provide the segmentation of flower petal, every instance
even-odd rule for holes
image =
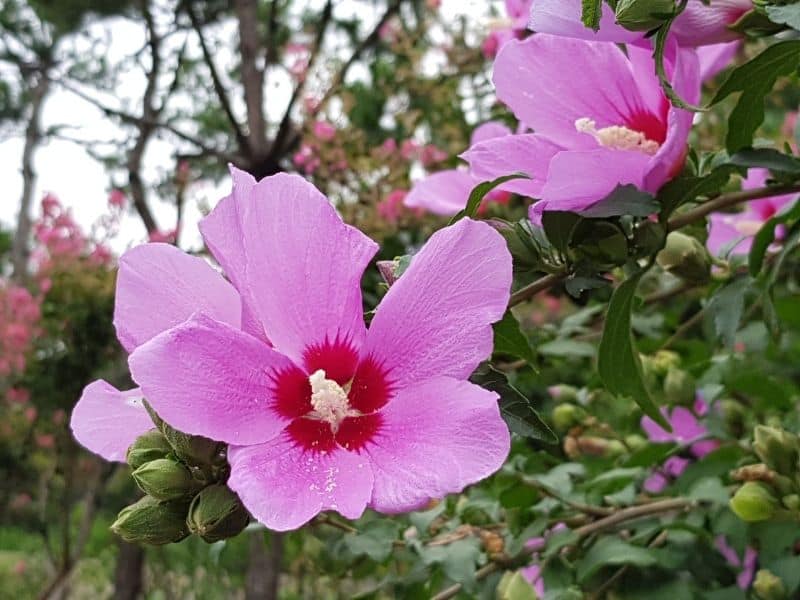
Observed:
[[[730,65],[742,44],[741,40],[735,40],[735,41],[703,46],[697,49],[700,69],[700,74],[702,81],[706,82],[712,79],[729,65]]]
[[[70,422],[71,429],[76,440],[92,452],[110,461],[125,462],[127,450],[137,437],[155,427],[142,402],[142,391],[137,388],[125,391],[120,391],[105,381],[97,380],[88,385],[84,390],[80,399],[73,409]]]
[[[460,156],[470,164],[470,173],[476,182],[487,181],[518,172],[525,173],[531,179],[515,179],[504,183],[497,188],[536,198],[540,193],[545,181],[550,160],[563,148],[559,145],[537,134],[521,134],[491,138],[472,146]]]
[[[535,0],[533,4],[529,26],[533,31],[596,41],[605,41],[621,43],[636,41],[642,37],[641,33],[631,32],[616,24],[613,10],[603,2],[600,27],[597,32],[583,25],[581,21],[581,0]]]
[[[490,121],[480,125],[473,130],[470,140],[470,145],[474,145],[486,140],[504,136],[511,135],[512,131],[503,123],[496,121]]]
[[[511,257],[502,236],[487,224],[463,218],[454,225],[437,231],[414,258],[405,273],[391,287],[377,309],[371,324],[362,356],[372,356],[386,371],[394,389],[414,384],[431,377],[445,375],[464,379],[491,353],[493,337],[491,324],[499,320],[505,311],[511,288]]]
[[[344,224],[328,200],[312,185],[297,175],[278,174],[264,179],[255,185],[243,205],[243,236],[246,259],[246,279],[255,304],[255,309],[268,337],[278,350],[302,365],[303,351],[313,345],[321,345],[339,340],[358,348],[365,334],[360,282],[364,269],[377,251],[378,245],[356,229]]]
[[[227,485],[239,495],[243,503],[255,518],[270,529],[281,531],[296,529],[324,510],[336,510],[346,518],[355,519],[363,513],[372,492],[373,480],[369,462],[365,457],[337,448],[325,453],[306,450],[295,442],[287,432],[270,442],[253,446],[231,446],[228,455],[231,466],[231,474]]]
[[[542,34],[538,34],[521,41],[509,41],[499,53],[495,63],[493,78],[498,98],[510,107],[516,116],[538,133],[572,149],[588,149],[598,145],[593,136],[576,131],[577,119],[588,118],[594,121],[598,129],[626,124],[631,116],[648,112],[648,105],[639,93],[639,84],[635,79],[630,61],[616,45]]]
[[[710,6],[699,0],[690,0],[685,9],[674,22],[669,32],[681,46],[697,46],[731,41],[743,36],[728,28],[753,8],[752,0],[715,0]]]
[[[235,289],[203,259],[188,255],[172,245],[160,243],[150,243],[132,248],[121,257],[117,280],[114,322],[118,337],[124,348],[130,352],[156,335],[188,319],[193,312],[200,310],[220,321],[239,327],[241,319],[240,300]]]
[[[141,387],[147,400],[164,420],[180,431],[234,444],[262,443],[274,438],[290,421],[290,417],[280,410],[280,397],[275,385],[278,375],[294,369],[291,361],[273,350],[262,341],[202,314],[195,314],[186,322],[161,334],[136,350],[129,358],[129,365],[134,379]]]
[[[468,171],[459,169],[452,169],[434,173],[415,183],[405,198],[404,202],[406,206],[414,208],[423,208],[435,214],[448,216],[453,215],[465,207],[471,190],[480,182],[472,177]]]
[[[255,316],[252,297],[245,276],[246,257],[243,242],[242,207],[256,183],[255,179],[249,174],[230,165],[230,171],[233,185],[231,194],[221,200],[210,214],[200,221],[199,228],[207,246],[239,292],[242,299],[242,329],[255,336],[266,340],[263,328]]]
[[[361,451],[369,457],[374,475],[374,485],[370,507],[382,512],[393,513],[417,509],[431,499],[459,492],[466,486],[486,478],[502,466],[510,447],[510,435],[498,409],[497,395],[469,382],[441,377],[402,390],[381,410],[382,422],[380,430]]]

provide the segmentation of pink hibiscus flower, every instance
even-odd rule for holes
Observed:
[[[481,180],[475,177],[466,169],[457,168],[440,171],[432,174],[418,181],[413,185],[404,202],[406,206],[413,208],[422,208],[437,215],[452,216],[465,208],[470,193],[474,187],[481,183]],[[472,133],[470,144],[474,145],[489,139],[511,135],[511,130],[503,124],[498,122],[487,122],[477,127]],[[501,201],[508,198],[508,193],[501,190],[494,190],[486,196],[486,201]]]
[[[600,27],[597,32],[584,26],[581,21],[581,0],[535,0],[531,12],[529,26],[533,31],[598,41],[609,41],[619,43],[640,42],[647,32],[629,31],[616,23],[613,10],[604,3]],[[753,9],[752,0],[715,0],[707,5],[701,0],[689,0],[687,7],[674,23],[670,31],[673,38],[682,46],[698,46],[728,42],[738,39],[742,36],[729,28],[747,12]]]
[[[709,235],[707,241],[708,249],[715,255],[726,253],[733,255],[743,255],[749,253],[755,235],[766,222],[796,200],[797,194],[790,194],[759,199],[748,202],[744,211],[736,213],[712,213],[709,218]],[[742,189],[754,189],[764,187],[769,176],[769,170],[758,168],[749,169],[747,178],[742,182]]]
[[[671,412],[666,408],[662,407],[661,411],[672,427],[673,432],[669,433],[649,417],[645,416],[641,421],[641,426],[652,442],[684,444],[706,435],[708,431],[695,415],[703,416],[707,411],[707,406],[702,399],[696,398],[694,412],[683,406],[674,407]],[[667,486],[670,480],[678,477],[691,462],[689,458],[683,458],[679,456],[672,456],[665,461],[660,470],[655,472],[644,482],[644,488],[650,493],[659,493]],[[715,440],[704,440],[693,443],[689,448],[689,453],[696,458],[701,458],[718,447],[719,443]]]
[[[475,144],[462,156],[470,165],[473,176],[482,181],[517,172],[525,172],[531,178],[508,181],[501,188],[542,200],[532,207],[531,219],[538,222],[543,210],[579,211],[588,208],[609,194],[618,184],[630,184],[654,193],[683,167],[692,113],[672,106],[659,85],[650,51],[634,46],[627,47],[627,56],[614,44],[538,34],[523,41],[508,42],[495,61],[494,80],[498,98],[509,106],[519,120],[532,128],[536,133],[498,137]],[[689,102],[698,101],[700,88],[698,62],[694,51],[673,48],[667,65],[674,89]]]
[[[505,43],[512,39],[518,39],[524,34],[527,29],[528,23],[530,16],[533,0],[504,0],[507,19],[494,26],[482,44],[482,51],[485,57],[489,59],[493,59]]]
[[[255,518],[274,530],[287,530],[301,526],[322,510],[335,510],[347,518],[357,518],[367,506],[388,513],[417,509],[433,498],[458,491],[498,470],[509,450],[509,433],[499,413],[496,395],[466,381],[479,362],[492,352],[492,324],[503,316],[511,285],[511,258],[500,235],[488,225],[465,219],[434,234],[380,303],[368,330],[363,322],[360,278],[378,246],[357,230],[343,223],[327,199],[302,177],[280,174],[256,183],[249,175],[234,169],[234,189],[200,225],[205,240],[231,283],[203,261],[150,244],[137,249],[147,255],[126,261],[127,278],[121,268],[116,323],[121,338],[135,348],[128,361],[134,379],[159,415],[175,428],[228,443],[231,474],[228,483]],[[176,265],[197,260],[203,265],[205,277],[175,271]],[[176,323],[164,318],[163,310],[181,319]],[[73,419],[73,428],[86,430],[86,424]],[[187,304],[194,305],[190,315],[182,314]]]

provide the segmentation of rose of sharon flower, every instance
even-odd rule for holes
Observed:
[[[422,208],[437,215],[452,216],[465,208],[470,193],[474,187],[481,183],[481,180],[475,177],[466,169],[457,168],[440,171],[427,176],[414,184],[405,199],[405,205],[412,208]],[[488,122],[479,126],[473,131],[470,142],[472,146],[489,139],[511,135],[511,130],[503,124],[498,122]],[[508,193],[501,190],[492,190],[487,196],[485,200],[490,201],[501,201],[508,198]]]
[[[641,426],[652,442],[684,444],[707,434],[708,430],[697,418],[695,414],[702,416],[707,412],[707,404],[699,397],[695,400],[694,413],[686,407],[680,406],[674,407],[670,413],[667,408],[662,407],[661,412],[670,424],[673,431],[669,433],[649,417],[645,416],[641,421]],[[671,478],[677,478],[690,463],[689,459],[676,456],[672,456],[666,460],[660,471],[656,472],[645,481],[644,488],[650,493],[659,493],[667,486]],[[719,444],[716,440],[704,440],[693,443],[689,449],[689,453],[696,458],[700,458],[717,448]]]
[[[715,547],[731,566],[741,569],[737,577],[737,586],[741,589],[745,590],[749,588],[755,575],[758,559],[758,554],[756,550],[749,545],[745,547],[743,556],[740,558],[737,552],[728,542],[727,538],[723,535],[720,535],[715,538]]]
[[[533,31],[599,41],[609,41],[619,43],[640,42],[647,32],[629,31],[616,23],[613,10],[603,2],[601,22],[598,31],[585,27],[581,21],[581,0],[535,0],[530,15],[529,26]],[[741,34],[729,28],[746,13],[754,8],[751,0],[715,0],[708,5],[701,0],[689,0],[685,9],[673,24],[670,30],[671,37],[683,46],[698,46],[728,42],[741,38]]]
[[[747,203],[744,211],[736,213],[712,213],[709,218],[709,235],[707,241],[708,249],[715,255],[726,253],[737,255],[743,255],[749,253],[753,241],[753,237],[767,221],[797,199],[797,194],[789,194],[753,200]],[[765,187],[769,173],[768,169],[754,168],[748,171],[748,176],[742,183],[742,188],[746,190]]]
[[[504,5],[506,13],[506,19],[499,23],[496,23],[482,44],[481,49],[485,57],[489,59],[494,58],[503,45],[510,40],[521,37],[526,31],[531,11],[533,0],[505,0]]]
[[[502,184],[502,189],[541,199],[532,209],[531,218],[538,223],[543,210],[579,211],[588,208],[609,194],[619,184],[629,184],[654,193],[683,167],[692,116],[690,112],[672,106],[664,94],[656,76],[650,50],[629,45],[627,55],[614,44],[538,34],[523,41],[512,41],[505,45],[495,62],[494,79],[498,98],[509,106],[519,120],[532,128],[536,133],[497,137],[475,144],[462,157],[470,164],[472,175],[483,182],[516,172],[526,173],[531,179],[516,179]],[[691,103],[699,99],[700,83],[697,58],[694,52],[673,47],[666,65],[673,86],[679,95]]]
[[[178,430],[227,442],[231,474],[228,483],[255,518],[276,531],[297,528],[323,510],[336,510],[347,518],[357,518],[367,506],[388,513],[411,510],[490,475],[502,465],[511,440],[499,412],[496,395],[467,381],[467,377],[492,350],[492,324],[503,316],[511,285],[511,258],[501,237],[489,225],[465,219],[434,234],[382,300],[368,330],[363,322],[360,278],[378,246],[359,231],[343,223],[326,198],[302,177],[280,174],[256,183],[249,175],[233,169],[234,189],[200,225],[205,240],[231,282],[225,281],[204,261],[202,278],[195,258],[153,243],[130,251],[122,260],[116,322],[120,337],[135,347],[129,361],[134,380],[161,417]],[[101,418],[93,412],[72,424],[80,441],[92,438],[86,420]],[[189,304],[197,311],[172,324],[160,313],[164,307],[177,319]],[[125,405],[118,399],[107,404],[103,417]],[[184,278],[178,266],[184,263],[198,268]],[[138,259],[127,256],[139,250]]]

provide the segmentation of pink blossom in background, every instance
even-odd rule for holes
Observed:
[[[333,140],[336,134],[336,128],[330,123],[326,121],[316,121],[313,126],[312,130],[315,137],[322,141],[329,141]]]
[[[754,236],[765,222],[786,208],[797,199],[797,195],[790,194],[749,201],[745,206],[745,210],[737,213],[714,213],[709,216],[709,235],[707,241],[707,247],[711,253],[718,256],[723,254],[742,255],[749,253]],[[753,168],[748,170],[748,176],[742,183],[742,189],[754,189],[764,187],[769,176],[769,170],[758,168]],[[775,232],[780,236],[780,230]]]
[[[698,396],[693,407],[693,411],[683,406],[675,406],[671,411],[665,407],[661,407],[661,412],[670,424],[673,431],[669,433],[648,416],[642,417],[641,426],[651,441],[661,443],[668,443],[685,444],[707,434],[708,430],[696,417],[706,415],[708,408],[705,402]],[[672,479],[677,478],[690,463],[689,459],[678,456],[672,456],[665,461],[664,465],[646,480],[644,486],[647,491],[653,493],[658,493],[664,489]],[[701,458],[718,447],[720,443],[716,440],[704,440],[693,443],[688,449],[690,454],[695,458]]]
[[[422,208],[432,213],[447,216],[454,215],[465,207],[471,190],[482,181],[474,177],[464,168],[456,168],[437,172],[427,176],[414,184],[405,199],[405,205],[412,208]],[[487,122],[477,127],[473,132],[471,138],[471,146],[492,138],[511,135],[511,130],[500,122]],[[506,204],[511,196],[507,191],[495,189],[491,192],[484,201],[499,201]]]
[[[447,159],[449,157],[448,153],[432,144],[426,144],[422,149],[420,155],[420,161],[424,167],[428,168]]]
[[[30,394],[29,390],[22,388],[9,388],[6,393],[6,398],[9,403],[24,404],[28,403],[30,399]]]
[[[598,32],[584,26],[581,21],[581,0],[534,0],[529,25],[533,31],[583,39],[621,43],[650,43],[643,40],[646,32],[629,31],[616,23],[613,10],[604,3],[600,27]],[[701,0],[689,0],[687,7],[673,24],[670,31],[671,37],[683,46],[698,46],[728,42],[742,37],[742,35],[728,28],[754,7],[751,0],[715,0],[708,5]]]
[[[730,42],[726,42],[698,47],[697,52],[700,68],[700,77],[703,82],[708,82],[733,63],[734,58],[742,46],[742,40],[737,40]]]
[[[481,51],[488,60],[493,58],[508,40],[521,38],[526,32],[533,0],[505,0],[504,4],[506,13],[506,18],[490,27],[491,31],[482,44]]]
[[[402,214],[403,208],[403,202],[407,194],[407,190],[402,190],[398,189],[392,191],[383,199],[378,203],[377,208],[378,215],[389,223],[396,223]]]
[[[473,145],[462,156],[470,165],[471,174],[481,182],[517,172],[526,173],[531,179],[518,179],[502,184],[501,189],[540,199],[531,209],[531,219],[538,223],[544,210],[580,211],[588,208],[609,194],[619,184],[630,184],[653,193],[683,168],[693,113],[673,107],[664,94],[655,74],[651,51],[630,45],[626,54],[613,44],[540,34],[522,40],[509,42],[498,55],[494,68],[494,80],[498,99],[508,105],[520,121],[533,128],[536,133],[495,137]],[[666,65],[673,86],[679,95],[690,102],[697,102],[700,91],[699,67],[695,52],[673,47]]]
[[[281,174],[256,182],[248,175],[233,168],[234,189],[200,225],[203,236],[231,283],[221,278],[211,266],[170,246],[149,244],[127,252],[121,263],[115,322],[121,341],[132,352],[129,361],[133,377],[157,412],[176,429],[229,443],[230,485],[257,519],[274,530],[295,529],[323,510],[334,510],[353,519],[367,507],[389,513],[413,510],[489,475],[501,466],[509,449],[509,433],[499,413],[496,395],[466,381],[478,363],[492,352],[492,324],[503,316],[511,286],[511,260],[502,237],[488,225],[465,219],[434,234],[385,296],[367,331],[364,322],[359,279],[378,247],[357,230],[344,224],[326,198],[301,177]],[[86,390],[79,404],[86,404],[84,414],[71,422],[77,436],[91,434],[93,423],[121,407],[111,388],[105,401]]]
[[[156,230],[148,233],[148,238],[149,242],[158,243],[174,243],[176,234],[175,228],[170,230]]]
[[[731,566],[741,568],[741,570],[737,577],[737,586],[741,589],[745,590],[749,588],[753,580],[757,566],[758,558],[757,551],[749,545],[745,547],[744,555],[740,558],[737,552],[728,542],[727,538],[723,535],[720,535],[715,538],[715,547]]]
[[[108,198],[108,202],[109,206],[120,209],[125,207],[127,202],[127,198],[124,192],[117,188],[113,188],[109,194]]]
[[[400,148],[400,152],[402,157],[407,160],[412,160],[416,158],[420,150],[420,144],[412,139],[407,139],[402,142]]]

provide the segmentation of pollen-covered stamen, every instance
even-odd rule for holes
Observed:
[[[575,121],[575,127],[578,132],[585,133],[593,136],[602,146],[614,149],[639,151],[645,154],[652,155],[656,154],[661,146],[658,142],[648,139],[644,133],[622,126],[611,126],[597,129],[595,120],[583,117]]]
[[[310,416],[329,422],[335,433],[341,421],[346,417],[359,415],[358,411],[353,410],[350,406],[347,393],[344,388],[335,381],[327,378],[325,370],[319,369],[308,378],[311,386],[311,404],[314,410]]]

